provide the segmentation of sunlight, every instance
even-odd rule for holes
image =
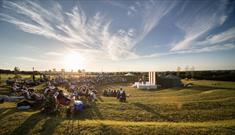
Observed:
[[[77,71],[75,70],[82,69],[84,66],[84,59],[80,54],[73,52],[72,53],[65,55],[64,60],[65,68],[68,70],[72,70]]]

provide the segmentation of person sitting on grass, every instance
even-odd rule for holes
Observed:
[[[57,110],[56,99],[52,90],[48,90],[47,93],[46,99],[44,104],[44,108],[43,111],[47,113],[52,113],[56,111]]]
[[[117,90],[116,97],[118,100],[120,97],[120,90]]]
[[[59,104],[66,106],[70,104],[71,100],[64,95],[63,90],[60,90],[58,95],[57,96],[57,100]]]
[[[121,87],[121,89],[119,99],[120,102],[126,102],[126,94],[124,90],[123,91]]]
[[[74,111],[74,104],[75,96],[73,96],[70,98],[66,97],[63,92],[63,90],[60,90],[59,93],[56,98],[57,100],[57,102],[59,106],[58,107],[62,106],[60,105],[65,106],[69,106],[70,110],[70,113],[73,113]]]
[[[94,91],[90,91],[89,94],[89,100],[93,102],[95,102],[96,99],[96,95]]]
[[[103,95],[103,96],[107,96],[107,90],[104,90]]]
[[[40,107],[43,103],[45,99],[44,95],[43,95],[39,93],[34,92],[34,89],[29,89],[29,93],[30,93],[31,100],[33,100],[32,105],[35,107]]]

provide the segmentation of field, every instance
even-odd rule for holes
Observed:
[[[0,104],[0,134],[25,134],[46,134],[44,135],[53,134],[127,134],[125,135],[134,134],[154,134],[221,134],[235,134],[235,82],[210,81],[198,80],[188,81],[194,84],[191,88],[151,90],[140,90],[130,87],[130,84],[120,84],[106,85],[99,88],[100,91],[108,88],[117,89],[121,87],[127,92],[129,96],[126,103],[120,103],[116,98],[99,96],[97,103],[90,103],[90,107],[83,111],[70,116],[67,116],[64,108],[58,115],[47,115],[40,112],[40,110],[34,110],[20,111],[15,108],[15,103],[8,103]],[[36,89],[41,89],[43,85],[41,85]]]

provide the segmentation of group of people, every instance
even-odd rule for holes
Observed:
[[[112,89],[104,90],[103,92],[103,96],[111,97],[115,97],[121,102],[126,102],[126,98],[127,96],[125,90],[124,91],[121,87],[120,90],[110,90]]]
[[[17,106],[18,109],[28,109],[34,107],[42,108],[44,112],[48,112],[49,113],[54,112],[62,106],[68,106],[72,113],[77,110],[83,110],[84,106],[82,100],[86,100],[89,102],[95,102],[97,99],[97,93],[98,95],[97,87],[101,85],[112,83],[121,82],[125,82],[126,80],[120,77],[115,77],[103,75],[91,76],[82,76],[77,78],[73,77],[63,77],[58,75],[52,79],[50,78],[43,78],[30,80],[18,79],[8,79],[6,83],[12,88],[12,95],[15,97],[4,97],[2,101],[9,101],[5,99],[18,99],[13,101],[18,101]],[[121,90],[109,90],[103,95],[116,97],[121,101],[126,101],[126,94],[124,90],[120,89]],[[42,84],[43,83],[47,86],[41,91],[35,91],[32,87]]]

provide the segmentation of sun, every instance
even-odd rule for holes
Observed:
[[[64,62],[66,69],[70,70],[74,70],[75,71],[79,69],[82,69],[84,66],[84,58],[78,53],[73,52],[71,53],[70,53],[66,55],[65,54],[64,61]]]

